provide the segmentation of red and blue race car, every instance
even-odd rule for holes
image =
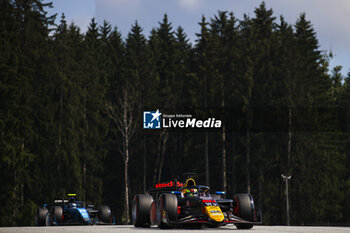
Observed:
[[[177,180],[164,183],[156,184],[154,189],[149,190],[146,194],[136,194],[133,201],[132,215],[132,219],[134,227],[147,227],[155,225],[161,228],[169,228],[185,226],[196,226],[200,227],[203,225],[210,227],[216,227],[229,224],[233,224],[239,229],[250,229],[256,224],[262,224],[261,212],[257,211],[252,196],[247,193],[236,194],[232,199],[225,198],[225,193],[219,191],[214,194],[210,194],[210,187],[203,185],[196,185],[195,181],[191,178],[186,180],[185,184],[175,181]]]

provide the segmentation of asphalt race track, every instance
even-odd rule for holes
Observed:
[[[113,233],[140,233],[145,232],[149,233],[154,232],[186,233],[186,232],[197,233],[203,232],[207,233],[212,232],[212,233],[232,231],[235,232],[269,233],[337,233],[350,233],[350,227],[299,227],[289,226],[291,227],[283,226],[255,226],[250,230],[238,230],[233,226],[227,226],[214,229],[210,228],[196,229],[175,229],[161,230],[156,227],[148,228],[136,228],[130,225],[115,225],[113,226],[71,226],[49,227],[12,227],[0,228],[0,233],[68,233]]]

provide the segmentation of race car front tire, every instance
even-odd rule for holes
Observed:
[[[99,210],[99,217],[100,221],[102,221],[104,223],[112,223],[112,218],[111,211],[109,206],[101,206]]]
[[[157,209],[157,217],[158,227],[161,228],[169,228],[171,227],[171,223],[176,222],[177,218],[177,214],[178,200],[176,196],[177,195],[169,194],[162,194],[159,199]]]
[[[55,206],[52,208],[51,217],[51,225],[55,224],[58,225],[61,223],[62,223],[63,219],[63,210],[61,206]]]
[[[235,209],[236,207],[238,217],[239,217],[247,221],[254,222],[256,218],[255,206],[254,201],[251,195],[247,193],[241,193],[243,194],[239,194],[235,195],[234,199],[235,203]],[[247,223],[238,223],[234,225],[236,225],[237,229],[251,229],[253,226],[253,224]]]
[[[153,200],[152,196],[147,194],[136,194],[134,198],[132,208],[132,222],[135,227],[146,227],[150,226],[150,211]]]
[[[41,208],[38,208],[36,212],[36,216],[35,223],[36,226],[46,226],[46,216],[48,212],[48,209],[45,207]]]

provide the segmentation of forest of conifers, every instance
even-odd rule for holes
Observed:
[[[142,22],[135,21],[127,35],[121,35],[117,28],[107,22],[99,25],[93,18],[86,32],[82,33],[77,24],[67,24],[64,16],[48,16],[45,10],[52,5],[38,0],[2,0],[0,5],[0,226],[33,225],[35,210],[38,206],[70,193],[76,193],[80,199],[98,205],[109,204],[118,224],[127,223],[126,195],[130,204],[134,194],[144,192],[156,182],[179,178],[188,172],[195,172],[199,183],[210,185],[213,190],[226,190],[228,198],[239,192],[251,192],[263,215],[265,224],[286,224],[286,205],[285,184],[280,174],[289,175],[290,219],[291,225],[328,224],[350,224],[350,138],[349,133],[350,75],[343,77],[340,66],[328,67],[333,53],[321,50],[314,28],[302,12],[293,25],[287,23],[282,16],[277,16],[263,3],[257,7],[251,17],[236,18],[234,13],[221,11],[209,18],[198,19],[200,28],[192,44],[181,27],[173,28],[166,14],[150,33],[142,31]],[[143,129],[142,120],[143,111],[157,109],[186,114],[186,110],[223,117],[223,127],[217,130],[151,130]]]

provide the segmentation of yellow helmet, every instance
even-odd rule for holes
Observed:
[[[184,186],[186,187],[191,186],[195,186],[196,184],[195,180],[193,178],[189,178],[185,181],[185,185]]]

